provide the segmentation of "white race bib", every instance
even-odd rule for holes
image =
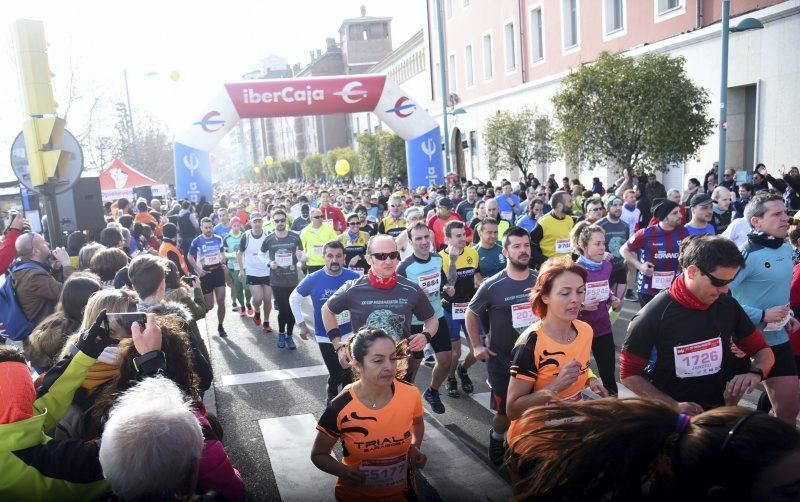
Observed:
[[[325,245],[316,245],[312,246],[312,253],[315,255],[321,256],[323,252],[324,246]]]
[[[431,295],[436,293],[440,291],[441,274],[438,271],[433,273],[419,276],[418,281],[419,286],[426,294]]]
[[[559,254],[572,253],[572,244],[570,239],[557,239],[555,243],[555,253]]]
[[[219,254],[213,253],[215,254],[204,255],[203,260],[203,264],[207,266],[214,265],[216,265],[220,263],[220,258]]]
[[[512,321],[512,325],[515,329],[526,328],[540,319],[533,313],[530,303],[519,303],[511,306]]]
[[[351,267],[350,270],[360,275],[364,275],[364,268],[355,267]]]
[[[608,280],[603,281],[587,282],[586,287],[585,302],[588,303],[595,301],[600,302],[604,302],[609,298],[610,290]]]
[[[452,303],[452,318],[455,320],[464,320],[466,311],[469,303]]]
[[[351,322],[351,318],[349,309],[336,315],[337,323],[340,327]]]
[[[667,271],[663,272],[654,271],[651,280],[651,284],[653,289],[661,290],[669,288],[675,275],[675,273],[671,271]]]
[[[696,377],[714,374],[720,371],[723,357],[721,337],[718,337],[707,340],[691,344],[674,347],[675,370],[677,378],[685,378]]]
[[[406,483],[407,475],[407,455],[403,454],[396,457],[392,457],[364,460],[360,462],[358,470],[365,474],[364,486],[375,488],[392,488],[402,486]]]
[[[276,264],[280,267],[290,267],[293,263],[293,258],[291,253],[283,253],[277,254],[276,252],[275,259]]]
[[[500,213],[501,219],[509,221],[512,219],[513,213],[512,211],[503,211]]]
[[[328,225],[332,228],[334,227],[334,223],[332,219],[326,219],[322,222]]]

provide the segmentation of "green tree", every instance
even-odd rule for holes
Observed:
[[[404,179],[406,178],[406,164],[405,141],[395,134],[385,131],[360,133],[356,138],[359,146],[359,156],[360,174],[375,182],[383,180],[394,180],[399,176]]]
[[[583,65],[563,79],[561,90],[552,98],[556,118],[559,126],[555,136],[556,144],[568,165],[579,168],[606,164],[619,172],[626,168],[637,171],[667,170],[671,163],[684,161],[695,154],[706,141],[714,126],[714,122],[705,111],[710,102],[706,90],[695,85],[684,72],[684,58],[650,53],[637,59],[603,53],[596,63]]]
[[[399,177],[407,182],[407,166],[405,144],[404,140],[395,134],[384,131],[379,131],[379,151],[383,167],[382,172],[384,181],[394,181]]]
[[[323,164],[324,162],[324,155],[317,153],[315,153],[303,159],[301,165],[303,177],[308,180],[316,179],[322,177],[324,170]]]
[[[517,167],[525,178],[529,170],[537,164],[545,164],[551,162],[555,159],[555,149],[553,145],[553,130],[550,119],[545,115],[538,112],[536,108],[523,107],[519,112],[502,111],[495,116],[487,119],[486,126],[483,136],[489,173],[494,177],[501,171],[510,171]]]
[[[372,132],[364,132],[357,135],[356,140],[358,144],[358,150],[360,169],[364,176],[372,180],[377,180],[381,178],[383,173],[380,151],[380,146],[377,134]]]
[[[343,159],[347,160],[350,165],[350,172],[348,176],[355,177],[360,176],[359,165],[359,156],[351,147],[341,147],[330,150],[325,157],[325,170],[329,176],[335,177],[338,176],[335,171],[335,165],[338,160]]]

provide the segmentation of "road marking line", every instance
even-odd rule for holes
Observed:
[[[321,501],[334,500],[334,488],[337,478],[318,469],[310,460],[310,452],[317,434],[316,426],[317,422],[312,414],[297,415],[258,420],[259,425],[269,457],[271,465],[282,501]]]
[[[510,486],[463,444],[459,438],[440,424],[437,420],[425,413],[425,434],[421,449],[429,459],[426,465],[420,472],[442,500],[452,500],[458,498],[462,500],[508,500],[512,495]]]
[[[476,393],[470,394],[470,397],[480,404],[480,405],[491,413],[494,413],[490,406],[491,392],[486,392],[482,393]]]
[[[247,373],[227,375],[222,375],[218,385],[224,386],[286,380],[301,378],[328,375],[328,370],[324,364],[313,366]]]

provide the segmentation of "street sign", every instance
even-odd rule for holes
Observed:
[[[53,147],[71,153],[71,158],[67,164],[65,177],[56,179],[47,183],[52,187],[55,194],[59,194],[69,190],[82,173],[84,162],[82,150],[76,138],[69,131],[65,130],[60,145],[53,145]],[[17,178],[30,192],[41,193],[43,187],[36,187],[32,185],[23,132],[19,132],[13,143],[11,150],[11,162],[12,168]]]

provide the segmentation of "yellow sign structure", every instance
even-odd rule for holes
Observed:
[[[22,94],[24,112],[30,118],[23,123],[23,130],[32,186],[42,186],[52,177],[63,177],[71,154],[59,149],[66,121],[56,116],[57,104],[53,96],[51,79],[53,75],[50,69],[46,48],[43,22],[34,20],[16,20],[12,27]]]

